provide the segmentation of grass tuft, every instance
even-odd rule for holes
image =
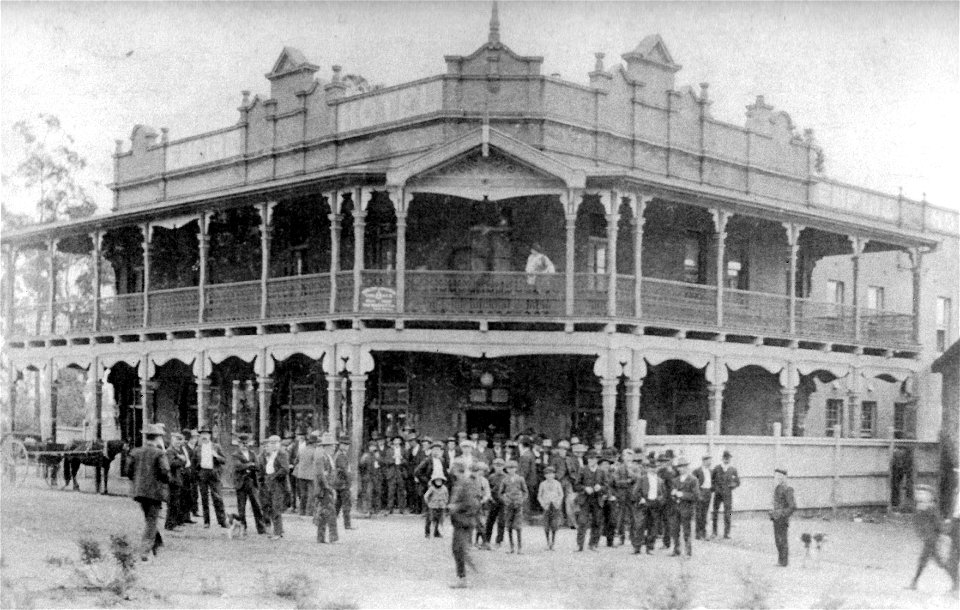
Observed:
[[[692,587],[693,578],[690,572],[684,568],[678,572],[652,585],[647,589],[645,597],[641,605],[644,608],[652,610],[686,610],[692,607],[694,597]]]
[[[770,595],[772,587],[769,581],[762,575],[750,567],[746,567],[738,572],[738,576],[741,586],[740,595],[733,604],[733,608],[748,610],[768,610],[770,607]]]

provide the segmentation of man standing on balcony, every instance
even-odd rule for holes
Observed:
[[[555,266],[549,258],[544,254],[542,246],[538,243],[534,243],[530,249],[530,253],[526,262],[525,271],[527,274],[527,283],[532,286],[536,285],[538,274],[552,274],[556,272]]]
[[[730,539],[732,504],[732,493],[740,484],[737,469],[731,465],[732,454],[725,450],[722,455],[722,463],[716,466],[711,473],[713,492],[712,537],[716,538],[718,527],[718,515],[720,503],[724,508],[724,539]]]

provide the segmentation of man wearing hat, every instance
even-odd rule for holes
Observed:
[[[589,550],[596,550],[601,535],[602,515],[601,498],[606,492],[606,480],[598,465],[599,455],[593,451],[586,453],[586,465],[580,472],[574,484],[574,490],[577,494],[578,513],[577,518],[577,550],[582,552],[587,531],[590,531]]]
[[[658,456],[658,474],[664,482],[666,500],[662,506],[661,517],[659,521],[661,528],[660,534],[662,534],[663,548],[669,549],[671,544],[673,527],[678,518],[677,513],[677,505],[673,498],[672,492],[674,483],[677,476],[677,471],[673,464],[674,454],[673,449],[667,449]]]
[[[672,500],[676,506],[672,523],[671,534],[674,548],[673,556],[681,556],[679,543],[681,528],[682,530],[686,555],[692,556],[691,529],[691,522],[694,516],[699,490],[698,480],[689,471],[689,462],[686,457],[682,456],[677,460],[676,466],[678,473],[672,484],[670,494]]]
[[[290,506],[290,512],[297,513],[300,504],[299,499],[298,479],[294,473],[294,469],[300,455],[307,447],[307,433],[304,428],[298,427],[290,443],[286,443],[286,433],[281,441],[281,447],[286,449],[289,459],[291,470],[288,476],[291,490],[292,490]]]
[[[163,430],[158,424],[146,424],[143,429],[144,441],[143,445],[130,452],[125,469],[126,476],[133,479],[132,490],[133,499],[140,504],[144,517],[144,529],[141,541],[141,560],[146,561],[151,552],[156,555],[157,550],[163,543],[162,538],[157,530],[157,522],[166,491],[165,487],[169,480],[169,464],[163,446]]]
[[[421,497],[427,492],[431,482],[437,479],[441,479],[446,483],[448,477],[447,473],[447,469],[442,458],[443,446],[440,442],[432,442],[429,448],[429,454],[414,468],[414,478],[416,479]]]
[[[484,532],[484,550],[490,550],[489,543],[492,537],[495,523],[497,527],[496,547],[501,545],[504,537],[505,525],[503,510],[503,501],[500,494],[500,487],[506,475],[505,471],[506,461],[502,458],[496,457],[492,460],[490,473],[488,479],[491,495]]]
[[[536,456],[533,452],[533,442],[528,436],[521,436],[519,440],[519,455],[517,459],[518,467],[518,473],[524,480],[528,490],[535,490],[527,496],[527,500],[530,512],[533,513],[539,511],[539,505],[537,501],[535,492],[538,488],[539,483],[537,471],[537,461]]]
[[[607,532],[607,540],[608,546],[612,546],[614,538],[618,538],[620,547],[624,544],[627,533],[631,532],[633,528],[633,516],[631,496],[635,478],[634,453],[632,449],[626,448],[621,452],[620,461],[615,463],[611,469],[611,490],[608,496],[608,502],[611,506],[612,527]]]
[[[636,481],[631,495],[633,504],[634,519],[631,539],[634,554],[640,554],[641,547],[645,545],[647,554],[652,554],[656,538],[661,525],[659,524],[662,514],[662,507],[665,501],[665,490],[664,483],[657,471],[657,462],[654,452],[649,452],[646,467],[642,469]],[[642,459],[642,455],[638,453],[636,457]]]
[[[190,516],[199,517],[199,504],[198,500],[199,492],[197,480],[197,466],[192,458],[194,450],[199,440],[199,434],[197,430],[183,430],[184,442],[182,449],[184,455],[185,465],[183,471],[183,512],[187,523],[194,523]]]
[[[246,505],[249,499],[258,535],[264,534],[265,530],[259,496],[259,474],[258,457],[250,447],[251,434],[244,432],[238,435],[238,447],[232,454],[234,465],[234,486],[236,491],[237,505],[237,514],[245,530],[247,526],[246,515]]]
[[[295,491],[298,497],[299,513],[302,517],[312,513],[314,506],[313,502],[314,494],[313,486],[316,475],[316,467],[315,462],[317,450],[317,444],[320,434],[318,430],[313,430],[307,436],[304,444],[298,448],[296,460],[292,463],[293,473],[296,480],[296,486]]]
[[[732,507],[732,493],[740,485],[740,481],[737,470],[731,463],[732,456],[730,452],[725,450],[722,455],[722,462],[712,470],[713,501],[712,532],[713,537],[717,536],[717,527],[719,507],[722,503],[724,510],[724,539],[730,539]]]
[[[367,444],[367,448],[360,457],[358,465],[358,472],[360,483],[360,497],[358,498],[359,508],[371,515],[380,509],[379,492],[381,483],[380,470],[380,461],[381,455],[375,440],[371,439]]]
[[[335,463],[330,453],[336,444],[331,432],[325,432],[318,440],[316,449],[315,466],[316,477],[313,486],[315,496],[314,503],[315,509],[313,521],[317,527],[317,543],[334,543],[338,542],[336,501],[337,496],[333,479],[336,470]]]
[[[183,435],[174,431],[171,435],[171,446],[166,451],[166,455],[170,468],[170,475],[168,485],[167,515],[164,529],[173,530],[189,520],[189,510],[184,502],[186,499],[183,485],[186,466],[183,449]]]
[[[578,437],[571,437],[571,455],[567,461],[568,475],[571,484],[565,493],[565,511],[570,527],[576,529],[578,521],[578,508],[579,504],[577,501],[578,495],[574,488],[575,483],[586,464],[585,456],[587,449],[585,445],[579,442],[573,443]]]
[[[695,537],[698,541],[706,539],[707,514],[710,506],[711,497],[713,493],[711,455],[704,455],[701,460],[701,465],[693,473],[698,482],[698,494],[695,513]]]
[[[787,568],[789,557],[788,534],[790,517],[796,509],[794,491],[787,481],[787,471],[782,468],[776,468],[774,472],[775,487],[773,495],[773,509],[770,513],[770,518],[773,524],[774,538],[778,554],[778,566]]]
[[[411,427],[406,435],[406,459],[407,465],[404,470],[404,480],[406,504],[411,513],[420,514],[423,512],[423,500],[422,496],[423,492],[418,493],[419,485],[415,477],[414,472],[417,466],[426,458],[426,454],[415,432]]]
[[[208,426],[199,431],[200,439],[195,449],[193,458],[197,466],[197,477],[200,494],[204,525],[206,529],[210,527],[209,501],[212,500],[217,521],[221,527],[227,527],[222,495],[220,473],[222,466],[226,461],[220,445],[211,440],[211,430]]]
[[[258,471],[261,478],[261,496],[263,508],[266,517],[273,525],[273,534],[270,539],[282,538],[283,534],[282,514],[285,508],[291,493],[287,476],[290,469],[289,458],[287,454],[280,446],[281,438],[277,435],[272,435],[266,441],[265,446],[258,459]]]
[[[350,443],[350,437],[343,435],[339,437],[333,458],[334,470],[333,485],[336,495],[334,520],[342,513],[345,531],[353,529],[351,523],[352,502],[350,484],[350,472],[348,451]]]
[[[386,508],[391,515],[396,508],[402,515],[406,504],[406,498],[404,478],[407,462],[403,446],[404,440],[400,435],[393,437],[383,457],[383,466],[382,471],[387,487]]]

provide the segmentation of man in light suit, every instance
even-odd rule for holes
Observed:
[[[285,450],[280,447],[280,436],[274,435],[267,439],[265,446],[258,459],[258,472],[261,479],[261,499],[265,516],[273,525],[273,533],[270,539],[278,539],[283,537],[283,531],[282,514],[285,509],[290,493],[288,476],[290,469],[289,458]]]

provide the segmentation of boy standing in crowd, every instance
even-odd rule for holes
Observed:
[[[433,536],[438,538],[441,537],[440,528],[442,524],[443,516],[443,512],[449,502],[449,491],[446,486],[446,477],[440,474],[433,478],[428,489],[424,495],[423,500],[426,507],[425,516],[425,537],[429,538],[432,525]]]
[[[556,472],[554,466],[547,466],[544,471],[545,480],[540,483],[537,496],[539,503],[543,510],[543,523],[548,549],[553,551],[556,533],[562,518],[563,489],[560,482],[556,478]]]
[[[520,554],[522,543],[521,538],[523,510],[528,500],[529,493],[525,479],[517,473],[518,463],[511,459],[506,465],[506,475],[501,482],[499,495],[503,504],[504,522],[508,532],[511,553],[515,552],[514,543],[514,532],[517,540],[516,552]]]
[[[490,550],[490,541],[492,537],[494,526],[496,523],[497,531],[496,544],[498,548],[502,543],[504,535],[504,526],[503,503],[500,494],[501,484],[506,475],[504,471],[505,463],[504,459],[497,457],[492,460],[492,471],[488,478],[491,494],[491,499],[485,527],[485,543],[482,548],[485,550]]]

